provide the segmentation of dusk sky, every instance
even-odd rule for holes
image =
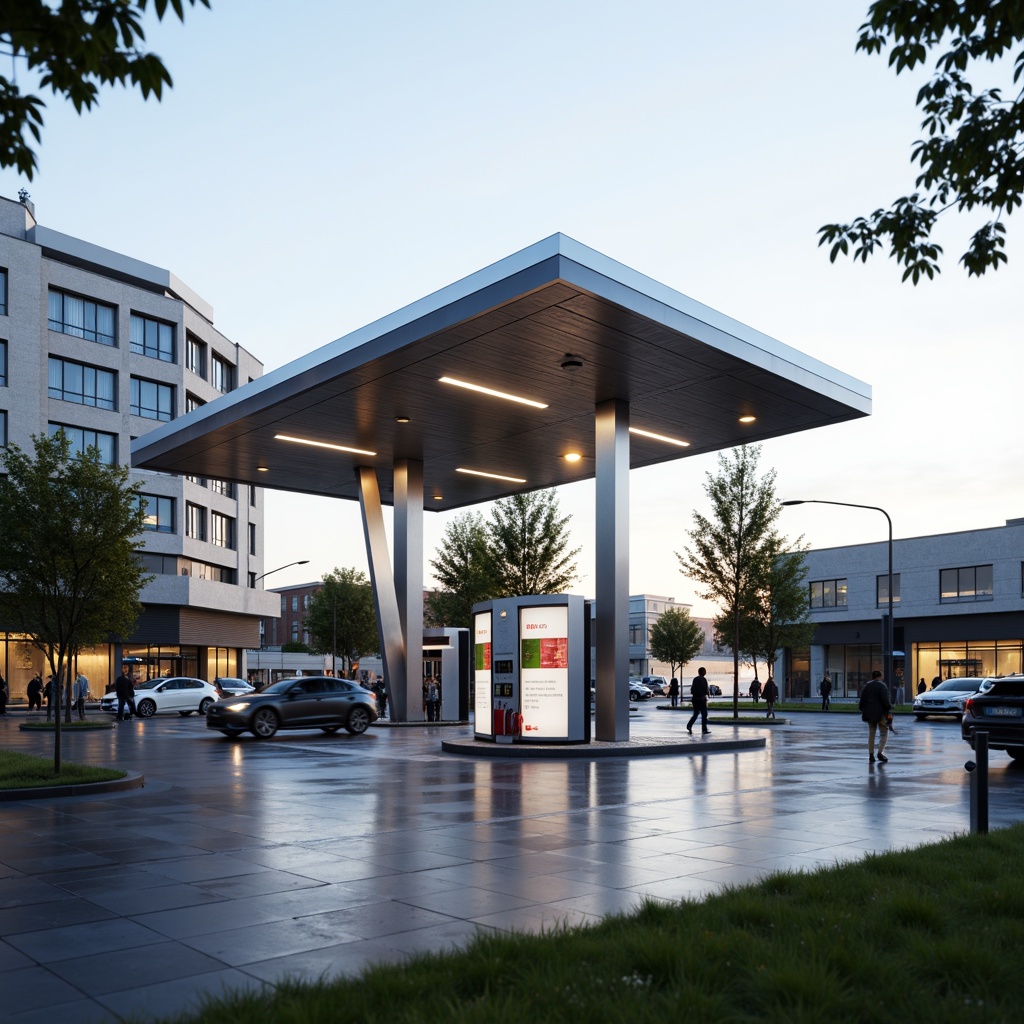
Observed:
[[[896,538],[993,526],[1024,514],[1019,455],[1023,224],[1009,220],[1009,268],[969,281],[957,259],[985,214],[944,217],[938,240],[946,249],[941,277],[913,288],[884,254],[865,265],[831,264],[815,233],[822,224],[866,214],[914,190],[911,144],[921,135],[913,96],[926,75],[896,77],[882,59],[853,51],[869,0],[697,3],[522,0],[516,5],[463,2],[351,4],[325,0],[286,5],[265,0],[212,0],[213,8],[148,28],[148,47],[163,56],[176,82],[161,104],[122,88],[104,91],[98,109],[79,118],[70,106],[49,97],[36,180],[0,172],[0,194],[12,199],[27,187],[41,224],[170,270],[215,307],[215,326],[273,369],[557,231],[873,386],[872,417],[764,443],[761,468],[778,470],[777,495],[882,505],[893,517]],[[704,454],[631,474],[631,591],[696,599],[675,560],[717,457]],[[268,493],[266,568],[307,557],[310,564],[272,576],[267,587],[313,580],[336,566],[367,568],[357,503]],[[818,547],[885,540],[886,523],[878,513],[810,505],[783,512],[783,530]],[[583,483],[559,491],[576,546],[582,546],[578,592],[593,596],[593,486]],[[428,514],[425,551],[431,558],[450,515]]]

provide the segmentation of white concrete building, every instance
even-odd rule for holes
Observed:
[[[33,204],[0,198],[0,445],[14,444],[30,452],[32,435],[66,431],[77,449],[96,444],[106,461],[129,463],[131,439],[262,375],[262,363],[213,327],[213,307],[168,271],[36,224]],[[147,501],[145,568],[156,577],[142,592],[143,612],[133,637],[82,655],[79,663],[97,693],[119,672],[121,656],[139,659],[142,675],[240,676],[244,670],[244,649],[259,646],[259,618],[278,614],[279,597],[255,588],[263,567],[263,496],[260,489],[224,481],[133,470]],[[43,667],[41,654],[0,625],[0,665],[15,699],[23,695],[27,681]]]

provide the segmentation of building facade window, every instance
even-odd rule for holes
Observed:
[[[985,565],[940,569],[940,602],[945,603],[966,602],[982,600],[990,600],[993,596],[993,566]]]
[[[291,611],[294,613],[298,611],[298,596],[294,594],[291,598]]]
[[[8,271],[4,268],[0,268],[0,315],[8,315]]]
[[[132,353],[169,362],[175,362],[174,341],[174,326],[152,318],[132,313],[130,319],[130,349]]]
[[[206,511],[204,507],[188,502],[186,506],[185,535],[190,538],[203,541],[206,539]]]
[[[249,502],[250,506],[255,508],[257,504],[256,495],[256,489],[255,485],[249,485]]]
[[[183,558],[178,560],[180,575],[191,576],[195,578],[234,585],[237,580],[237,573],[235,569],[216,565],[194,559]]]
[[[51,330],[112,347],[116,346],[116,311],[115,307],[50,288],[48,298],[49,302],[48,325]]]
[[[0,409],[0,448],[6,448],[8,443],[7,438],[7,412]]]
[[[193,335],[187,333],[186,340],[186,368],[202,378],[206,378],[206,345]]]
[[[142,493],[138,495],[139,504],[142,508],[145,516],[144,523],[144,530],[166,533],[173,533],[175,529],[174,524],[174,498]]]
[[[299,633],[299,624],[297,621],[293,621],[291,625],[291,638],[293,642],[298,641]]]
[[[52,437],[58,432],[63,432],[70,442],[72,455],[85,451],[92,446],[100,451],[100,461],[105,464],[112,465],[117,463],[117,435],[59,423],[49,422],[48,427],[48,434]]]
[[[876,605],[879,607],[888,607],[888,584],[889,578],[887,573],[876,576]],[[893,603],[896,604],[900,602],[900,573],[893,573]]]
[[[248,585],[250,589],[255,589],[257,578],[257,574],[253,571],[248,572]],[[264,620],[261,620],[261,626],[260,631],[262,636],[264,632]]]
[[[8,382],[7,377],[7,344],[6,340],[0,340],[0,386],[7,386]]]
[[[846,608],[848,583],[847,578],[809,582],[809,602],[811,608]]]
[[[211,375],[210,382],[215,389],[223,393],[227,393],[233,390],[234,370],[233,366],[215,354],[211,354]]]
[[[249,523],[248,526],[249,550],[249,555],[256,555],[256,525],[253,523]]]
[[[48,367],[48,393],[50,398],[113,411],[116,407],[116,376],[114,372],[50,356]]]
[[[169,385],[132,376],[131,381],[131,410],[132,414],[149,419],[164,421],[171,421],[174,417],[174,387]]]
[[[235,496],[235,485],[233,482],[211,478],[209,480],[209,489],[213,492],[233,499]]]
[[[203,400],[190,393],[186,392],[185,408],[186,412],[190,412],[206,404]]]
[[[217,546],[229,549],[235,549],[234,524],[234,519],[218,512],[212,511],[210,517],[210,542]]]

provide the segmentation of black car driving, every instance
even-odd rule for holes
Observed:
[[[964,704],[961,728],[963,739],[975,748],[976,742],[975,735],[980,729],[988,732],[988,745],[990,749],[1005,750],[1015,761],[1024,761],[1024,676],[996,678],[987,691],[968,697]]]
[[[207,711],[207,727],[233,738],[248,730],[261,739],[271,738],[279,729],[319,728],[326,733],[332,733],[343,727],[352,734],[362,734],[378,718],[376,698],[372,692],[351,681],[325,676],[309,676],[285,679],[275,683],[261,691],[229,697],[212,704]]]

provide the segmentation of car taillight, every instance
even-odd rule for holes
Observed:
[[[973,705],[974,703],[973,698],[969,698],[965,701],[964,708],[965,713],[969,713],[973,714]]]

